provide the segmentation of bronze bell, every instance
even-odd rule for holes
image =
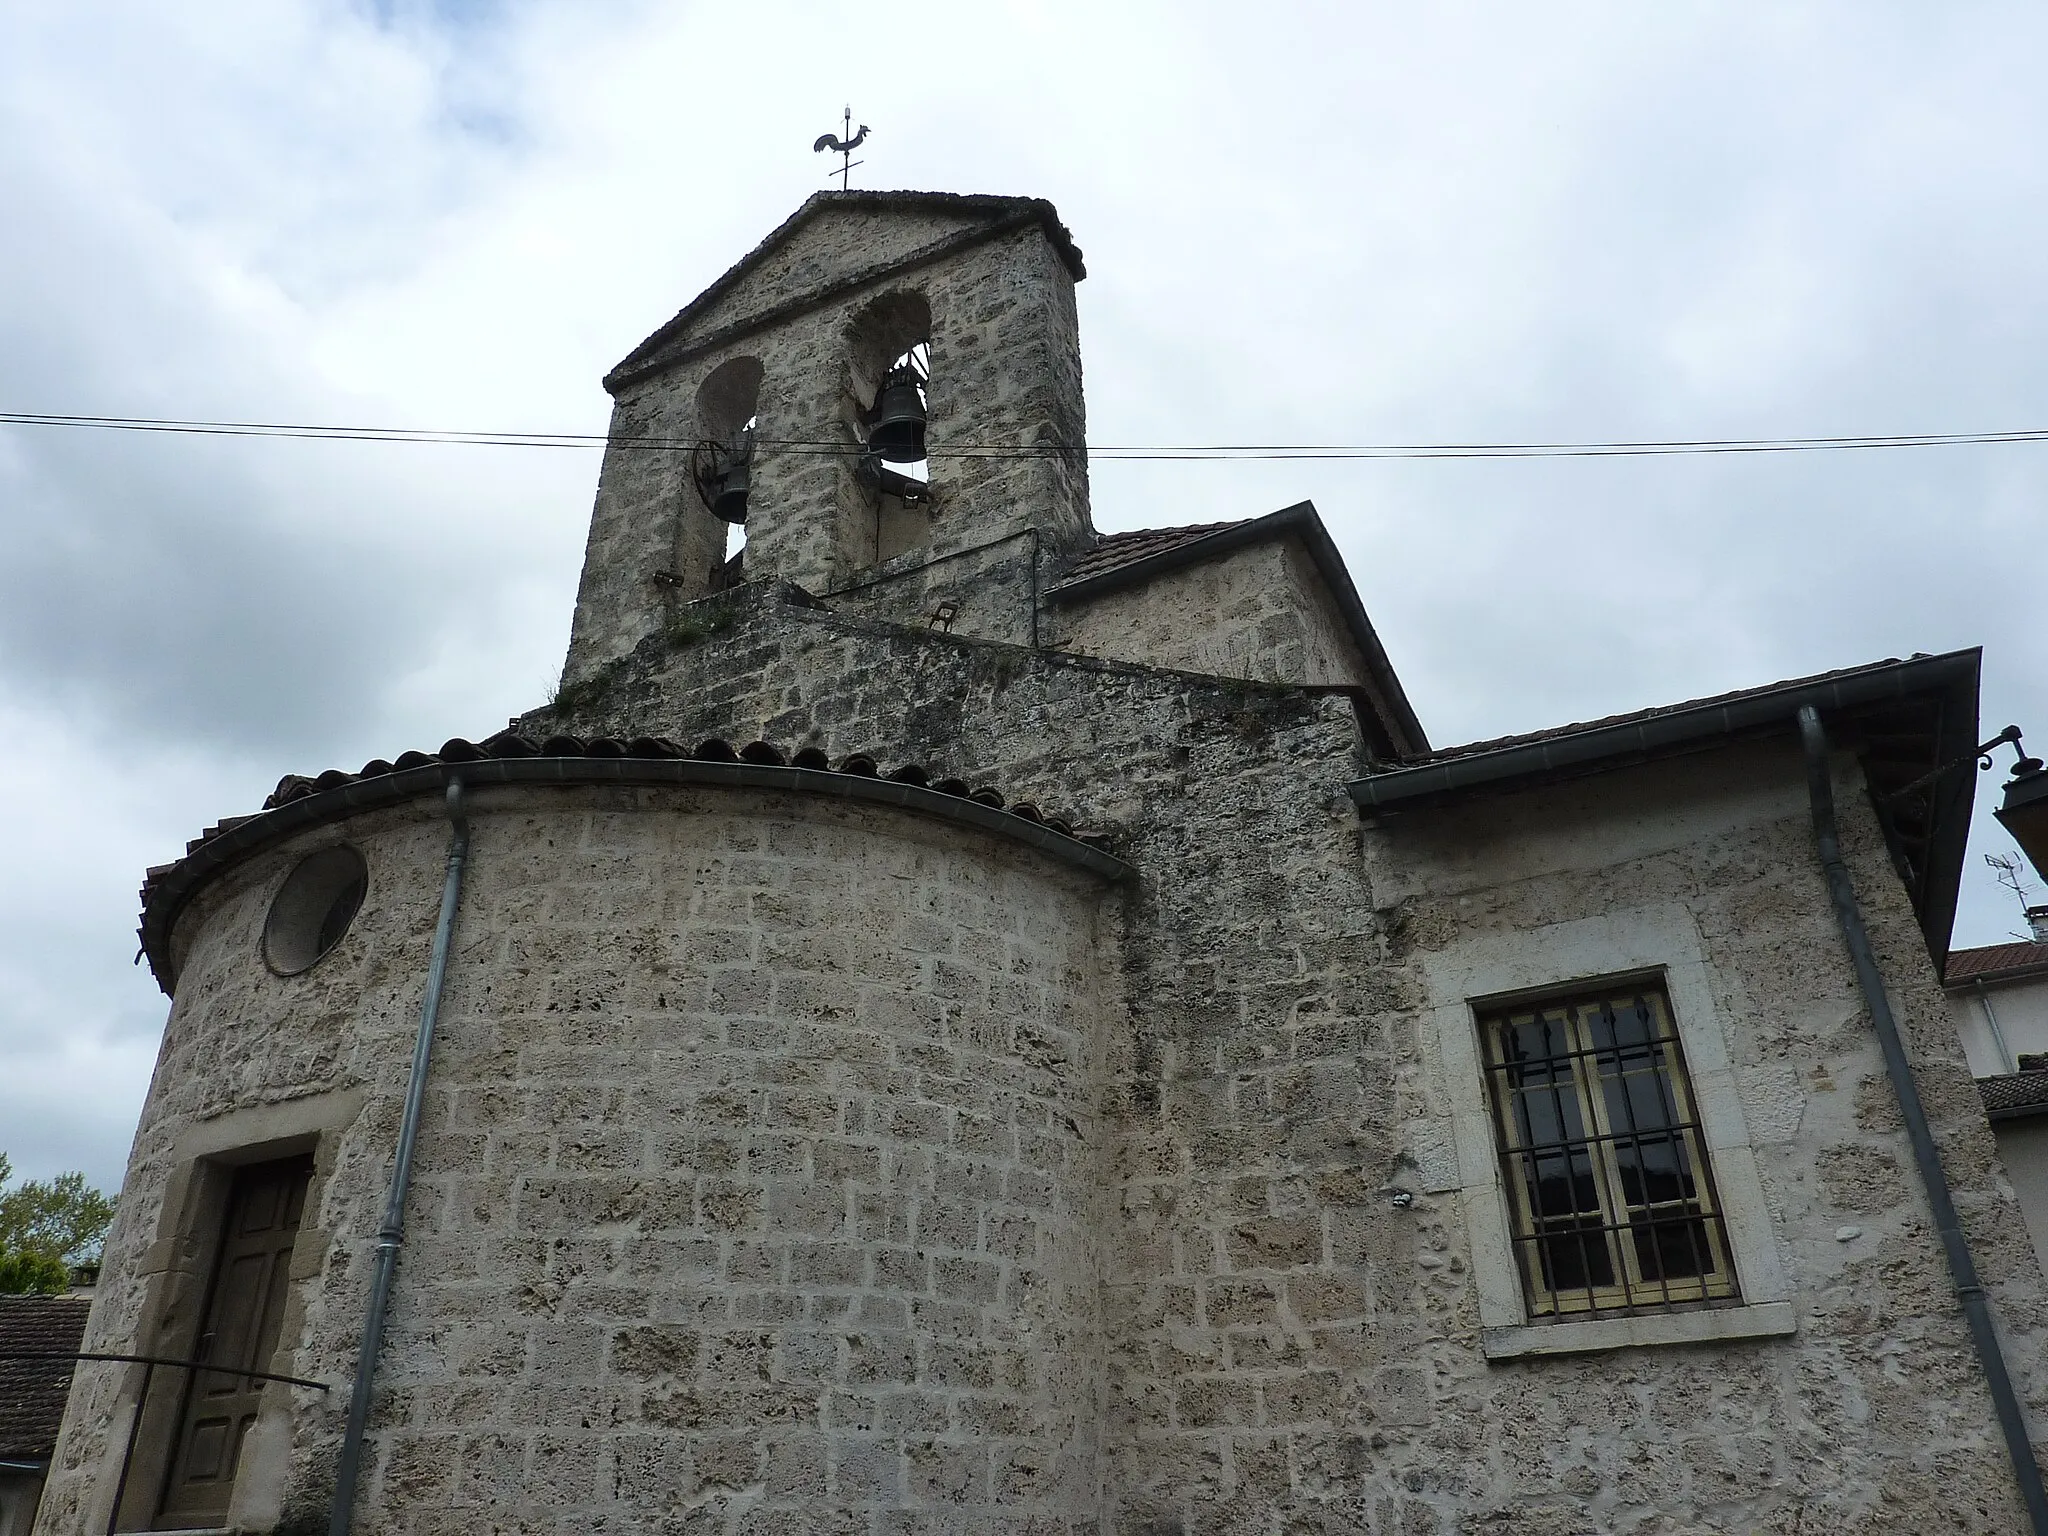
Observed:
[[[717,488],[710,509],[716,517],[734,525],[745,524],[751,479],[752,433],[743,434],[740,447],[717,482]]]
[[[869,451],[891,463],[913,463],[926,459],[925,439],[927,416],[926,403],[915,372],[907,368],[897,368],[888,373],[877,396],[868,443]]]

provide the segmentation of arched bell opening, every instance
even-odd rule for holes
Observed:
[[[930,373],[930,342],[922,339],[893,360],[884,374],[869,414],[867,445],[871,453],[896,473],[928,485],[929,479],[926,433],[929,410],[927,389]]]
[[[711,585],[714,590],[737,584],[743,577],[743,552],[756,452],[757,405],[764,369],[758,358],[740,357],[727,360],[709,374],[697,391],[695,416],[699,438],[690,455],[689,478],[698,503],[721,525],[717,534]]]
[[[899,291],[877,298],[860,313],[850,329],[846,415],[861,449],[856,471],[857,482],[873,509],[873,563],[905,552],[928,539],[932,491],[927,435],[932,387],[931,313],[928,304],[920,294]]]

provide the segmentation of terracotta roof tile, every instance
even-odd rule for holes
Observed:
[[[265,813],[310,796],[421,767],[511,758],[691,759],[714,762],[742,762],[897,781],[965,799],[1047,829],[1105,854],[1111,850],[1108,836],[1076,829],[1067,821],[1026,802],[1011,803],[993,786],[975,785],[912,762],[885,769],[872,754],[857,752],[843,756],[835,766],[823,750],[809,746],[793,753],[761,740],[738,747],[714,737],[690,747],[664,738],[580,738],[561,734],[543,740],[508,729],[481,742],[452,738],[434,754],[407,751],[394,760],[374,759],[355,772],[332,769],[316,776],[286,775],[262,804]],[[181,869],[182,861],[148,869],[140,894],[145,914],[144,945],[148,949],[147,912],[156,889]],[[226,817],[186,845],[188,859],[220,836],[256,819],[252,816]]]
[[[0,1457],[46,1460],[54,1449],[74,1368],[72,1360],[0,1360]],[[85,1298],[30,1296],[0,1296],[0,1357],[12,1351],[74,1351],[79,1348],[91,1303]]]
[[[1977,1086],[1988,1115],[1999,1116],[2034,1111],[2048,1112],[2048,1071],[2033,1071],[1979,1079]]]
[[[1062,577],[1062,582],[1075,582],[1100,575],[1241,524],[1247,519],[1171,528],[1135,530],[1103,535],[1096,543],[1073,560]]]
[[[405,752],[394,761],[374,760],[355,773],[332,769],[315,777],[286,775],[262,805],[266,811],[312,795],[353,783],[427,765],[525,757],[680,759],[785,766],[903,782],[971,799],[1095,846],[1107,847],[1106,837],[1076,831],[1069,823],[1025,802],[1007,804],[1003,795],[990,786],[970,787],[960,779],[934,776],[925,766],[909,762],[884,771],[875,756],[858,752],[842,757],[835,769],[826,753],[813,746],[792,754],[762,740],[737,748],[715,737],[691,747],[663,738],[581,738],[559,735],[540,740],[508,730],[477,744],[458,737],[445,743],[437,754]],[[226,818],[189,845],[188,851],[253,818],[247,816]]]
[[[1949,951],[1943,980],[1949,985],[1977,979],[1989,979],[2004,974],[2038,968],[2048,969],[2048,944],[2018,941],[2012,943]]]

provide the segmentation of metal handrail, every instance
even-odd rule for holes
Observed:
[[[132,1466],[135,1442],[148,1400],[155,1369],[159,1366],[195,1370],[269,1382],[278,1382],[328,1392],[333,1388],[327,1383],[280,1374],[214,1364],[205,1360],[93,1351],[0,1350],[0,1360],[60,1360],[142,1364],[145,1370],[128,1431],[119,1475],[106,1527],[107,1536],[115,1536]]]
[[[0,1350],[0,1360],[63,1359],[173,1366],[198,1369],[245,1378],[278,1381],[324,1391],[332,1391],[331,1384],[292,1376],[230,1367],[201,1360],[185,1360],[177,1358],[101,1352],[21,1350]]]

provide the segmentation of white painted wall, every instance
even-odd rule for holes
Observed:
[[[1950,1009],[1974,1076],[1982,1077],[2007,1074],[2017,1070],[2013,1061],[1999,1051],[1986,1012],[1986,1001],[1995,1016],[2009,1055],[2048,1053],[2048,975],[2038,975],[2008,982],[1986,982],[1981,995],[1973,982],[1949,990]]]
[[[2048,1114],[1994,1122],[1994,1132],[2008,1177],[2013,1186],[2038,1255],[2048,1265]]]
[[[0,1536],[27,1536],[35,1514],[43,1481],[42,1473],[0,1473]]]
[[[1948,990],[1950,1011],[1974,1077],[2008,1075],[2016,1070],[2016,1056],[2048,1052],[2048,975],[2036,975],[2003,982],[1989,981],[1980,989],[1974,982]],[[1993,1129],[2001,1156],[2037,1252],[2044,1266],[2048,1266],[2048,1114],[1994,1122]],[[1992,1028],[1991,1015],[1996,1015],[1997,1033]]]

